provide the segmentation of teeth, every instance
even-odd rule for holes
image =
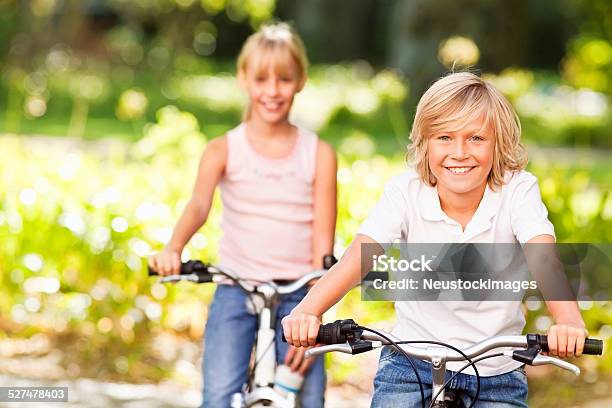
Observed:
[[[455,167],[451,168],[448,168],[452,173],[459,174],[465,173],[472,169],[470,168],[472,167]]]

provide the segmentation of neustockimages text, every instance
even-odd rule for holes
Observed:
[[[421,289],[428,290],[497,290],[510,291],[517,293],[526,290],[533,290],[537,289],[537,282],[533,281],[505,281],[489,279],[467,280],[458,279],[454,280],[441,280],[426,278],[419,280],[420,279],[407,278],[396,280],[386,280],[378,278],[372,281],[372,285],[374,289],[381,290],[417,290]]]
[[[442,279],[435,277],[388,279],[377,278],[372,281],[372,287],[377,290],[434,290],[438,291],[463,290],[508,291],[515,293],[527,290],[537,290],[537,282],[532,280],[503,280],[487,278],[483,278],[466,280],[461,278],[453,279]],[[414,259],[396,259],[385,254],[379,256],[373,255],[373,270],[379,272],[435,272],[432,268],[432,263],[435,257],[428,258],[423,255]]]

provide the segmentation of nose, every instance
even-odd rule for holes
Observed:
[[[274,79],[270,79],[266,85],[266,94],[270,96],[275,96],[278,92],[278,81]]]
[[[467,150],[467,146],[465,145],[465,141],[460,138],[459,138],[455,140],[453,144],[451,157],[454,159],[459,160],[467,158],[468,155]]]

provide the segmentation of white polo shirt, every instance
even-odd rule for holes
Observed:
[[[536,177],[525,171],[507,174],[504,186],[493,191],[487,186],[483,197],[475,214],[464,230],[459,223],[449,217],[442,211],[436,187],[431,187],[422,182],[413,169],[391,179],[386,185],[382,197],[358,231],[379,243],[405,242],[422,243],[525,243],[536,236],[546,234],[554,236],[554,227],[547,217],[548,213],[542,201]],[[395,305],[397,321],[393,334],[403,340],[437,340],[464,349],[488,337],[502,335],[520,335],[525,325],[525,320],[518,301],[397,301]],[[477,365],[480,375],[485,376],[497,375],[511,371],[522,364],[504,357],[485,359]],[[446,368],[456,371],[466,363],[460,362],[449,362]],[[474,374],[470,368],[465,373]]]

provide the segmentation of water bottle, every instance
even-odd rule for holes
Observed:
[[[274,385],[274,389],[282,395],[286,397],[289,393],[298,394],[302,385],[304,378],[299,372],[295,372],[291,370],[288,366],[283,364],[278,366],[276,370],[275,380]]]

